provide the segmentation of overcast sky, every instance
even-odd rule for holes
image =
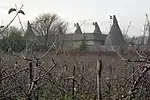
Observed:
[[[97,21],[100,27],[102,32],[107,33],[110,27],[110,22],[109,15],[116,15],[117,18],[122,31],[127,29],[130,20],[131,22],[132,20],[131,26],[129,30],[128,35],[132,36],[134,35],[138,36],[141,35],[141,31],[143,28],[144,23],[145,19],[145,16],[146,12],[149,16],[150,14],[150,1],[148,0],[1,0],[0,5],[0,23],[1,25],[5,25],[11,20],[14,15],[15,14],[8,15],[8,11],[10,7],[15,7],[15,4],[17,4],[18,8],[23,4],[24,5],[23,9],[26,14],[25,16],[21,15],[21,19],[25,25],[28,20],[31,21],[35,19],[39,14],[48,12],[51,13],[55,13],[57,14],[70,23],[69,26],[69,32],[73,32],[75,29],[73,25],[73,23],[79,22],[80,25],[85,20],[87,20],[85,24],[81,27],[83,32],[93,32],[94,27],[93,27],[92,23],[93,21]],[[16,19],[14,23],[11,25],[19,26],[18,20]]]

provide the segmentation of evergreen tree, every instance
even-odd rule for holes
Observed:
[[[25,46],[25,41],[21,34],[23,33],[19,31],[19,30],[17,31],[12,31],[8,34],[10,35],[6,37],[2,37],[4,38],[0,40],[0,48],[2,51],[9,52],[13,51],[14,52],[19,52],[25,49],[26,45]]]
[[[87,50],[88,47],[86,42],[87,41],[83,40],[82,41],[79,48],[81,50],[79,51],[83,51]]]

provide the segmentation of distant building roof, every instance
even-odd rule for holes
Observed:
[[[150,34],[149,32],[148,37],[147,44],[150,44]],[[150,31],[150,26],[148,27],[149,29]]]
[[[85,33],[81,34],[65,34],[64,37],[64,41],[79,41],[83,40],[90,41],[105,41],[105,40],[107,36],[108,35],[103,34],[99,34],[95,33],[96,34],[90,33]]]
[[[82,34],[81,28],[80,27],[78,23],[75,24],[76,27],[75,34]]]
[[[107,37],[107,34],[103,34],[95,33],[92,35],[94,35],[94,39],[95,41],[100,40],[105,41]]]
[[[113,25],[112,25],[109,33],[106,39],[105,44],[108,45],[121,45],[126,44],[126,43],[123,36],[120,28],[118,24],[118,22],[115,15],[113,17]]]
[[[35,36],[33,31],[32,28],[32,27],[29,21],[27,23],[27,29],[25,34],[24,35],[25,39],[29,40],[33,40],[34,35]]]
[[[102,34],[102,33],[97,22],[93,22],[93,24],[95,27],[93,34],[94,33],[98,33]]]

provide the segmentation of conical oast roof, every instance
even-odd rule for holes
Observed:
[[[150,46],[150,26],[148,27],[149,31],[147,44],[149,44]]]
[[[29,40],[32,39],[33,39],[34,35],[34,33],[32,29],[32,27],[29,21],[27,23],[27,29],[25,34],[24,37]]]
[[[93,22],[93,24],[95,27],[93,34],[94,33],[98,33],[102,34],[102,33],[97,22]]]
[[[118,23],[118,22],[114,14],[113,19],[113,25],[112,25],[109,33],[105,41],[105,44],[108,45],[122,45],[126,44],[126,43],[123,36],[119,26]]]
[[[81,28],[80,27],[78,23],[77,22],[76,27],[75,34],[82,34]]]

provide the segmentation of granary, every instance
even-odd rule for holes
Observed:
[[[24,38],[28,41],[33,41],[35,37],[35,35],[32,29],[32,27],[29,21],[27,23],[27,29],[25,35],[24,33]]]
[[[105,41],[105,45],[107,47],[105,48],[112,49],[112,47],[117,48],[120,47],[118,48],[122,47],[120,48],[125,47],[126,47],[126,43],[127,45],[126,41],[125,41],[120,28],[118,24],[118,22],[116,17],[114,14],[113,19],[113,23],[111,27],[108,35]]]
[[[62,47],[68,49],[78,49],[82,43],[84,41],[86,44],[88,48],[89,49],[94,50],[98,50],[98,48],[100,45],[104,45],[105,40],[107,36],[106,34],[102,34],[102,33],[97,22],[93,22],[93,24],[95,28],[93,32],[89,33],[83,33],[81,29],[81,28],[77,22],[76,27],[76,29],[74,33],[72,34],[62,34],[62,36],[59,36],[59,41],[61,41]],[[28,21],[26,33],[24,36],[27,41],[30,42],[36,41],[34,45],[37,45],[33,48],[37,47],[36,48],[40,47],[43,48],[42,43],[44,46],[44,37],[40,35],[35,35],[35,30],[32,30],[33,28],[29,22],[30,21]],[[48,39],[53,40],[52,37],[52,36]],[[48,43],[51,44],[53,43]],[[49,42],[51,42],[50,40]]]
[[[102,34],[102,33],[97,22],[94,22],[93,24],[95,27],[94,31],[91,33],[82,33],[82,31],[78,23],[76,25],[76,29],[74,33],[75,34],[65,34],[63,40],[64,45],[62,45],[66,48],[71,48],[75,49],[79,48],[83,41],[86,42],[87,45],[89,49],[98,49],[97,47],[101,45],[104,45],[105,40],[107,36],[106,34]]]
[[[105,42],[105,45],[122,45],[126,44],[126,43],[123,36],[120,28],[118,24],[118,22],[115,15],[113,17],[113,25],[112,25],[108,35]]]
[[[35,32],[36,34],[35,29],[34,30],[30,23],[28,20],[27,25],[27,29],[25,35],[24,33],[24,37],[26,41],[27,49],[30,50],[30,49],[35,50],[39,50],[37,51],[41,50],[39,51],[44,50],[48,49],[46,47],[46,45],[45,47],[43,40],[44,42],[43,38],[44,40],[43,36],[37,35],[36,36]]]
[[[113,19],[113,23],[111,27],[108,35],[102,33],[99,26],[97,22],[94,22],[93,24],[95,28],[94,28],[93,32],[89,33],[83,33],[81,28],[79,24],[77,22],[76,25],[76,29],[74,33],[70,34],[63,34],[58,36],[59,38],[59,43],[61,40],[61,47],[68,49],[78,49],[83,42],[83,40],[86,44],[88,48],[88,50],[93,51],[106,50],[113,49],[109,47],[119,47],[123,46],[127,44],[126,41],[125,41],[120,28],[118,24],[118,22],[116,17],[114,14]],[[35,32],[31,29],[33,29],[29,22],[28,23],[28,27],[25,35],[24,35],[27,40],[34,41],[32,40],[36,39],[36,45],[44,45],[43,41],[44,37],[39,35],[39,36],[34,34]],[[52,44],[50,40],[53,40],[53,37],[51,36],[48,41],[50,45],[51,44]]]

